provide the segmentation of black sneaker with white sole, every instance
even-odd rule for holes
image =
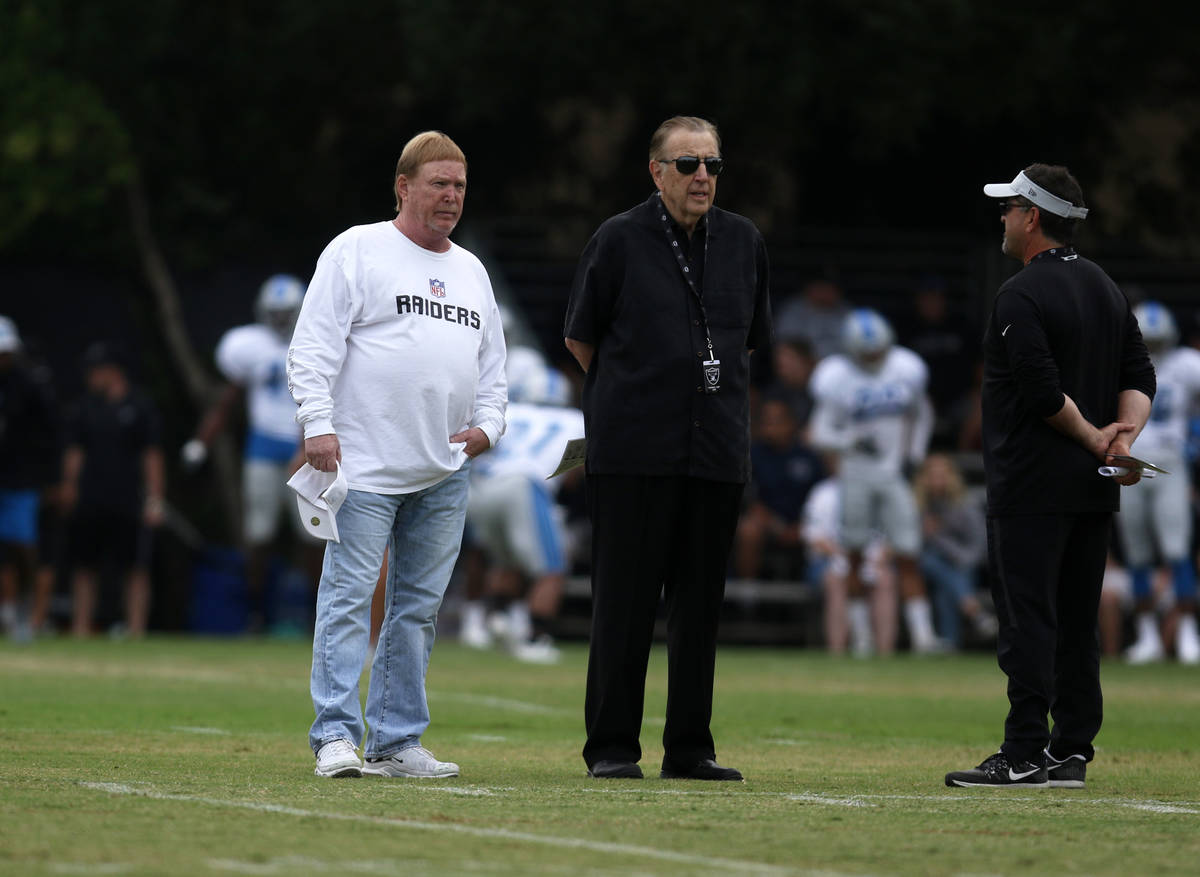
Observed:
[[[1084,788],[1087,762],[1083,755],[1076,754],[1069,756],[1065,759],[1060,760],[1051,755],[1047,748],[1044,753],[1049,786],[1059,788]]]
[[[1046,767],[1039,758],[1038,763],[1025,761],[1013,763],[1003,752],[999,752],[986,759],[976,768],[963,771],[956,771],[945,774],[945,785],[951,787],[1045,788],[1049,785]]]

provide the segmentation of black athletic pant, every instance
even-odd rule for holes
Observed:
[[[667,613],[668,695],[663,743],[665,761],[684,769],[715,754],[710,728],[718,621],[724,593],[726,569],[738,518],[743,485],[685,477],[588,475],[587,498],[592,524],[592,621],[585,710],[587,740],[582,754],[589,767],[602,760],[638,761],[641,757],[639,734],[642,721],[646,673],[660,593],[664,593]]]
[[[1094,754],[1092,743],[1102,723],[1102,697],[1099,677],[1100,651],[1098,628],[1098,608],[1109,542],[1111,513],[1067,515],[998,516],[988,518],[988,543],[992,591],[999,622],[998,662],[1008,677],[1009,711],[1002,750],[1012,761],[1037,760],[1048,743],[1056,759],[1078,754],[1090,761]],[[1047,713],[1053,719],[1053,730],[1048,730]]]

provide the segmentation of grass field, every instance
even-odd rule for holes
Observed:
[[[0,874],[27,875],[443,875],[529,875],[1194,874],[1200,872],[1200,671],[1176,666],[1104,666],[1107,716],[1085,791],[950,790],[941,783],[945,770],[973,766],[997,746],[1005,706],[1002,677],[989,656],[857,661],[798,651],[723,648],[719,658],[715,728],[720,762],[743,769],[744,785],[658,780],[666,655],[652,655],[643,738],[646,781],[587,780],[580,756],[585,649],[569,645],[562,665],[536,668],[443,642],[436,647],[428,685],[434,722],[424,741],[438,756],[461,763],[463,776],[449,780],[319,779],[305,738],[312,713],[307,691],[308,649],[304,642],[154,638],[143,642],[40,641],[28,646],[0,645]]]

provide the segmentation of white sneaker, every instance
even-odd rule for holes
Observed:
[[[316,755],[317,762],[314,773],[318,776],[335,778],[348,777],[360,777],[363,772],[363,768],[354,746],[349,740],[343,738],[332,741],[323,745]]]
[[[1162,643],[1158,636],[1140,638],[1126,651],[1125,656],[1128,663],[1136,665],[1157,662],[1163,660],[1164,654]]]
[[[1143,664],[1163,660],[1165,652],[1159,631],[1158,620],[1154,612],[1139,612],[1136,618],[1136,636],[1134,644],[1126,651],[1125,656],[1127,661],[1132,664]]]
[[[512,636],[511,626],[507,612],[501,612],[497,611],[489,614],[486,623],[486,629],[493,642],[505,643],[510,641]]]
[[[544,634],[535,639],[513,644],[511,648],[512,655],[519,661],[536,664],[553,664],[559,661],[561,654],[550,636]]]
[[[379,776],[396,777],[439,778],[459,776],[459,767],[456,763],[438,761],[432,753],[419,746],[404,749],[385,758],[374,760],[368,759],[361,770],[363,774]]]
[[[465,614],[459,636],[461,644],[474,649],[489,649],[492,644],[492,637],[485,624],[483,618]]]
[[[1176,657],[1181,664],[1194,665],[1200,664],[1200,635],[1198,635],[1195,617],[1189,616],[1180,620],[1177,632],[1176,643]]]
[[[935,636],[931,638],[924,638],[917,640],[912,643],[912,653],[916,655],[921,655],[925,656],[946,654],[955,651],[954,646],[945,640]]]
[[[870,657],[874,651],[873,638],[870,617],[870,609],[864,600],[850,600],[847,612],[850,639],[851,653],[854,657],[861,658]]]
[[[979,636],[985,639],[994,639],[998,633],[998,620],[996,616],[990,612],[983,610],[979,610],[973,620],[973,625],[976,632]]]

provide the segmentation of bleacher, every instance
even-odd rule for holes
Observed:
[[[726,642],[818,647],[823,645],[822,622],[823,600],[820,588],[805,581],[788,581],[730,578],[726,584],[724,609],[719,630],[719,641]],[[590,624],[590,578],[576,574],[567,578],[562,609],[556,623],[562,638],[587,638]],[[655,629],[656,640],[666,639],[665,618],[660,610]]]

